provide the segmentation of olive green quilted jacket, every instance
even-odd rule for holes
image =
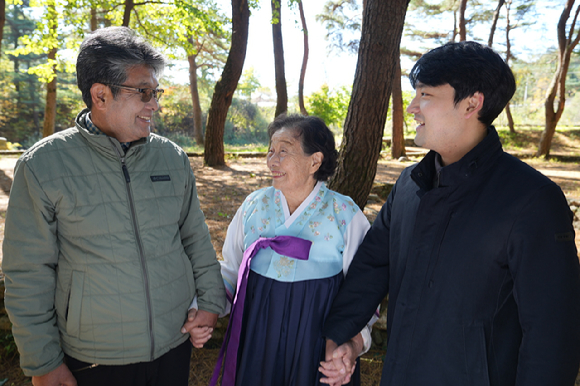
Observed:
[[[104,135],[91,135],[82,125],[84,110],[77,118],[76,126],[42,140],[24,154],[17,163],[6,219],[3,249],[3,270],[6,276],[5,305],[13,325],[13,332],[21,357],[21,365],[26,375],[42,375],[62,364],[63,352],[85,362],[116,365],[153,360],[185,341],[189,337],[180,332],[193,296],[198,295],[198,308],[214,313],[224,312],[225,292],[219,266],[198,200],[194,177],[187,155],[169,140],[154,134],[135,143],[124,156],[119,142]]]

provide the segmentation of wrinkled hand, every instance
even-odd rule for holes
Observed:
[[[356,366],[356,360],[363,348],[363,341],[360,332],[357,336],[345,343],[339,346],[332,340],[327,340],[326,347],[325,361],[320,364],[319,371],[327,378],[321,378],[321,383],[325,383],[334,386],[343,385],[349,383]]]
[[[195,348],[202,348],[207,341],[212,337],[212,333],[218,318],[218,315],[205,311],[193,308],[188,311],[188,318],[186,322],[182,327],[181,332],[190,334],[190,341]]]
[[[54,370],[44,375],[40,376],[32,376],[32,384],[35,386],[77,386],[76,380],[64,362],[58,367]]]

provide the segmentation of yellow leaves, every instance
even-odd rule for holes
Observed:
[[[48,62],[29,68],[27,73],[36,75],[39,79],[40,82],[47,83],[51,82],[56,76],[55,68],[58,64],[56,60],[51,59],[47,59]]]

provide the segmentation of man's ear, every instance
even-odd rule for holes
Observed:
[[[468,118],[472,117],[475,113],[476,118],[480,110],[482,109],[484,100],[484,94],[480,92],[475,92],[474,94],[467,98],[467,102],[466,113],[465,117]]]
[[[107,99],[112,98],[112,93],[111,95],[110,90],[106,85],[99,83],[94,83],[91,87],[90,91],[92,103],[92,106],[97,109],[101,109],[104,108]]]

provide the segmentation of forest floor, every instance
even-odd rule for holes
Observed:
[[[237,157],[228,157],[226,166],[217,168],[204,167],[201,157],[191,157],[191,162],[197,181],[198,194],[218,257],[221,258],[221,251],[228,224],[245,197],[254,190],[270,185],[271,181],[264,157],[249,158]],[[530,157],[536,149],[540,132],[523,132],[510,138],[514,143],[506,145],[506,149],[519,157],[560,185],[567,198],[580,202],[580,134],[566,135],[557,133],[554,139],[551,153],[561,161],[547,161]],[[30,379],[23,376],[18,364],[18,357],[10,337],[0,331],[0,386],[10,386],[31,385]],[[189,386],[207,385],[217,358],[219,346],[210,347],[199,350],[194,348]],[[400,162],[387,156],[379,161],[375,182],[385,184],[393,184],[403,169],[420,160],[424,152],[420,149],[408,147],[409,161]],[[3,239],[4,221],[16,156],[0,156],[0,244]],[[362,385],[378,385],[382,367],[382,350],[373,350],[363,357],[361,363]],[[384,202],[380,195],[372,194],[364,210],[369,220],[373,221]],[[576,243],[580,251],[580,222],[576,218]],[[580,386],[580,376],[575,384]],[[4,280],[0,269],[0,281]],[[0,249],[0,263],[2,258]]]

